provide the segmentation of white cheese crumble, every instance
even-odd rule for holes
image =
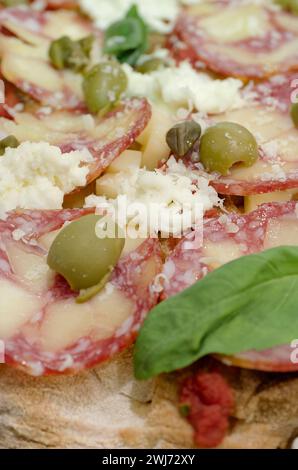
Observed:
[[[119,213],[122,209],[121,216],[122,226],[129,224],[132,219],[137,226],[145,227],[145,235],[155,235],[159,232],[176,236],[182,235],[198,223],[197,217],[202,217],[203,213],[215,206],[219,206],[221,202],[215,189],[208,185],[210,181],[207,177],[201,176],[197,173],[189,170],[181,161],[177,162],[172,156],[164,169],[149,171],[142,169],[135,170],[126,175],[120,183],[117,198],[108,200],[104,197],[91,195],[85,201],[86,207],[96,207],[100,209],[112,209],[112,213],[117,216],[117,223],[119,219]],[[123,197],[125,197],[125,206],[128,210],[123,214]],[[137,215],[135,211],[141,208]],[[183,226],[183,233],[180,232]]]
[[[93,161],[93,157],[87,149],[75,151],[63,154],[59,147],[53,146],[45,142],[34,143],[26,141],[22,143],[16,148],[7,148],[4,155],[0,159],[0,217],[5,218],[5,213],[16,208],[25,209],[58,209],[62,208],[63,198],[65,194],[69,193],[77,187],[81,186],[85,186],[87,177],[89,170],[87,165],[81,166],[82,161],[86,163]]]
[[[162,101],[168,105],[176,107],[190,107],[204,113],[214,114],[237,108],[242,106],[244,102],[240,92],[243,84],[240,80],[232,78],[220,79],[213,79],[205,73],[195,71],[188,62],[183,62],[177,67],[166,68],[152,72],[148,74],[142,74],[135,71],[128,64],[124,64],[123,68],[128,78],[128,88],[127,92],[129,96],[148,97],[151,101],[156,102]]]
[[[181,4],[190,4],[199,3],[199,0],[79,0],[79,3],[83,11],[89,15],[94,21],[97,26],[102,29],[106,29],[111,24],[123,18],[124,16],[132,5],[137,5],[141,14],[148,25],[154,30],[163,33],[168,33],[172,28],[179,13]]]

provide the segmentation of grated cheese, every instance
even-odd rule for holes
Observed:
[[[5,218],[6,212],[13,210],[17,208],[24,209],[58,209],[62,208],[63,198],[65,194],[69,193],[78,186],[85,186],[88,173],[88,166],[81,166],[82,162],[90,162],[94,159],[87,149],[63,154],[59,147],[53,146],[45,142],[34,143],[26,141],[22,143],[18,148],[7,148],[5,153],[0,159],[0,217]]]
[[[123,221],[122,225],[127,226],[133,218],[136,225],[144,228],[145,236],[149,234],[154,236],[159,232],[176,236],[181,234],[181,227],[185,232],[197,223],[197,216],[202,217],[203,213],[215,206],[219,206],[221,202],[215,190],[209,184],[209,179],[189,170],[181,161],[177,162],[172,156],[163,170],[148,171],[144,169],[136,169],[127,174],[119,183],[118,195],[116,199],[109,199],[93,195],[88,197],[85,202],[86,207],[95,207],[99,209],[112,210],[116,217],[119,224],[118,211],[120,212]],[[144,209],[137,214],[129,212],[130,207]],[[124,202],[127,209],[126,215],[123,212],[123,206]]]
[[[127,92],[129,96],[147,97],[154,102],[163,102],[168,105],[178,108],[196,109],[202,113],[207,113],[214,114],[241,107],[244,102],[240,92],[243,84],[240,80],[232,78],[220,79],[212,79],[207,73],[195,71],[188,62],[183,62],[177,67],[171,67],[155,71],[148,74],[142,74],[135,71],[128,64],[124,64],[123,68],[128,78],[128,88]]]

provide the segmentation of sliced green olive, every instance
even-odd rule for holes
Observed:
[[[107,274],[107,275],[103,277],[101,281],[96,285],[87,289],[81,289],[79,295],[76,299],[76,303],[82,304],[88,301],[98,294],[105,286],[109,280],[111,276],[111,271],[113,270],[110,270]]]
[[[91,113],[97,113],[101,111],[107,111],[121,98],[127,87],[127,77],[121,66],[115,62],[110,61],[106,61],[95,66],[85,75],[83,83],[83,90],[86,104]]]
[[[7,148],[17,148],[20,144],[18,140],[12,135],[10,135],[5,138],[1,140],[0,141],[0,156],[4,155],[5,152]]]
[[[49,51],[49,55],[52,65],[56,68],[60,70],[65,68],[69,68],[73,70],[78,72],[84,69],[88,64],[94,38],[92,35],[77,41],[74,41],[66,35],[60,38],[55,40],[51,43]]]
[[[125,243],[124,238],[99,238],[96,233],[96,226],[102,217],[92,214],[83,217],[65,226],[60,232],[54,241],[50,249],[47,262],[51,269],[58,273],[66,279],[72,290],[79,291],[89,289],[99,285],[103,286],[102,280],[108,280],[107,276],[115,266],[119,259]]]
[[[232,166],[236,163],[243,163],[246,167],[253,165],[258,159],[258,145],[253,135],[244,127],[238,124],[229,122],[221,122],[207,129],[201,139],[200,146],[200,160],[208,171],[219,173],[223,175],[227,175]]]
[[[194,146],[199,139],[201,135],[201,126],[197,123],[193,121],[184,121],[176,125],[168,131],[166,138],[167,143],[174,155],[179,158],[184,157]]]
[[[292,105],[291,110],[291,115],[293,122],[296,128],[297,127],[298,129],[298,103],[296,103]]]
[[[162,59],[158,58],[153,58],[149,59],[144,62],[136,67],[136,70],[140,73],[145,74],[153,72],[165,66],[165,62]]]

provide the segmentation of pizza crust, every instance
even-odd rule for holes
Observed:
[[[151,449],[170,448],[193,448],[192,430],[189,424],[179,414],[177,406],[177,382],[181,378],[181,374],[168,375],[146,382],[138,382],[133,379],[131,351],[126,351],[115,359],[101,366],[76,376],[33,378],[3,365],[0,371],[0,387],[1,391],[0,412],[0,436],[1,448],[146,448]],[[298,430],[298,378],[296,374],[290,375],[258,373],[225,366],[220,366],[227,379],[234,389],[237,403],[229,434],[221,446],[223,448],[272,448],[285,447]]]

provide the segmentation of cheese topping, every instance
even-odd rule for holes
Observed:
[[[96,25],[101,29],[105,29],[111,24],[121,19],[132,5],[137,5],[141,14],[152,29],[159,32],[164,33],[171,31],[182,4],[191,4],[198,3],[198,0],[128,0],[78,0],[83,10],[94,19]]]
[[[86,180],[89,170],[87,165],[81,166],[82,162],[89,162],[93,161],[93,157],[87,149],[63,154],[60,149],[45,142],[33,143],[28,141],[23,143],[17,148],[7,148],[5,153],[0,159],[0,217],[4,218],[6,212],[17,208],[26,209],[58,209],[62,208],[63,198],[65,194],[69,193],[77,187],[86,185]]]
[[[132,219],[135,225],[141,226],[142,233],[155,235],[159,232],[176,236],[181,235],[181,228],[185,232],[198,223],[204,212],[220,204],[220,200],[215,190],[209,184],[209,179],[187,169],[184,164],[171,157],[167,163],[167,168],[153,171],[142,169],[135,170],[125,175],[123,179],[119,181],[118,196],[114,199],[109,199],[92,195],[86,199],[86,207],[97,207],[99,211],[111,209],[119,224],[119,212],[123,222],[122,226],[129,225]],[[125,202],[126,214],[122,213]]]
[[[213,79],[205,73],[195,71],[188,62],[183,62],[177,67],[172,67],[152,72],[149,74],[142,74],[135,71],[127,64],[122,65],[128,77],[128,96],[134,96],[147,97],[154,102],[163,102],[178,108],[181,107],[194,108],[201,112],[213,114],[222,112],[240,107],[244,102],[240,92],[243,84],[240,80],[232,78],[222,79]]]

